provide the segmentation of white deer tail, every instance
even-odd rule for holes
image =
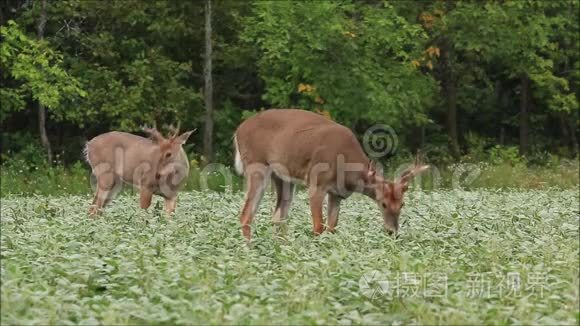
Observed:
[[[244,166],[239,149],[238,143],[237,140],[237,136],[234,135],[235,156],[235,169],[238,174],[241,175],[244,173]]]
[[[82,152],[83,156],[87,163],[91,164],[90,160],[89,159],[89,153],[88,142],[86,142]]]

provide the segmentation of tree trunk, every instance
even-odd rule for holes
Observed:
[[[520,155],[527,155],[529,151],[529,135],[530,131],[529,122],[529,79],[527,75],[523,75],[520,80],[521,91],[520,106],[520,123],[519,127],[520,149]]]
[[[577,115],[573,114],[571,118],[568,122],[569,123],[570,137],[572,149],[572,156],[575,157],[578,153],[579,148],[576,131],[577,131]]]
[[[459,159],[460,154],[458,141],[457,120],[457,115],[456,92],[455,85],[452,84],[446,91],[447,105],[447,123],[448,133],[450,145],[451,154],[455,159]]]
[[[564,112],[558,112],[558,117],[560,129],[561,131],[562,141],[561,145],[568,148],[572,149],[572,143],[570,134],[568,128],[569,127],[566,118],[566,113]]]
[[[451,59],[449,41],[445,40],[442,49],[442,57],[443,79],[442,77],[443,85],[443,96],[445,100],[447,109],[447,119],[446,123],[448,134],[450,152],[454,159],[458,160],[460,155],[458,140],[457,119],[457,98],[455,80]]]
[[[0,4],[0,26],[5,26],[6,24],[5,20],[5,16],[4,12],[6,11],[7,13],[8,5],[6,1],[1,1]]]
[[[422,150],[425,146],[426,132],[426,128],[423,124],[423,126],[421,126],[420,138],[420,147]]]
[[[415,152],[423,148],[424,143],[423,138],[424,140],[424,126],[415,126],[410,128],[410,133],[408,142],[411,152]]]
[[[52,151],[50,141],[47,134],[46,127],[46,119],[47,119],[45,107],[39,101],[37,102],[38,116],[39,130],[41,142],[46,151],[49,164],[53,163]],[[46,11],[47,0],[41,0],[41,8],[39,20],[37,28],[37,36],[38,40],[44,40],[44,35],[45,27],[47,20],[47,9]]]
[[[578,146],[576,132],[576,119],[575,115],[571,115],[565,112],[558,112],[559,124],[562,134],[562,145],[570,149],[570,153],[572,157],[575,157],[578,152]]]
[[[213,123],[214,125],[213,116],[213,92],[212,69],[212,25],[211,16],[212,12],[211,5],[211,0],[206,0],[205,7],[205,53],[204,76],[204,81],[205,85],[204,89],[205,111],[204,145],[204,153],[206,164],[213,160]]]
[[[499,145],[505,145],[506,132],[506,128],[504,124],[505,118],[505,114],[506,116],[505,110],[501,104],[503,92],[501,81],[497,80],[495,84],[494,89],[493,101],[489,101],[490,105],[487,109],[491,110],[499,108],[500,112],[499,117],[500,118],[499,123]]]

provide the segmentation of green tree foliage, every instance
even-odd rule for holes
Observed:
[[[545,107],[554,111],[563,111],[570,112],[578,108],[575,95],[570,89],[570,80],[558,75],[557,64],[565,64],[571,60],[577,64],[578,51],[578,2],[509,1],[505,3],[491,2],[484,5],[477,3],[461,3],[451,15],[449,29],[455,31],[453,37],[458,48],[480,54],[481,59],[501,66],[509,78],[517,78],[522,75],[529,76],[537,89],[536,95],[540,101],[545,101]],[[571,74],[572,79],[578,76]]]
[[[249,42],[256,44],[261,51],[258,61],[261,76],[266,84],[264,99],[276,106],[295,106],[329,111],[332,117],[351,124],[361,120],[372,122],[384,122],[399,126],[406,122],[425,123],[427,118],[424,113],[435,88],[434,80],[417,70],[410,62],[420,54],[427,35],[415,24],[411,24],[397,14],[392,6],[384,4],[370,6],[362,3],[334,2],[268,2],[256,2],[253,15],[248,18],[243,36]]]
[[[533,1],[495,1],[477,2],[433,1],[423,2],[419,5],[407,2],[397,3],[397,10],[412,21],[418,20],[429,34],[429,50],[439,50],[446,55],[435,55],[434,77],[443,84],[441,96],[442,103],[448,104],[450,92],[455,92],[459,128],[463,128],[459,133],[464,135],[474,131],[486,137],[493,137],[495,142],[510,142],[517,139],[518,135],[512,132],[510,141],[510,129],[521,127],[522,78],[530,79],[526,108],[531,116],[532,130],[538,133],[550,133],[557,144],[562,134],[552,132],[555,120],[564,117],[566,126],[560,127],[568,130],[567,137],[574,137],[578,125],[574,118],[577,114],[578,107],[577,84],[578,58],[578,2],[568,1],[537,2]],[[546,142],[536,142],[536,147],[546,146]],[[571,138],[572,147],[577,147],[577,141]],[[433,113],[438,111],[437,106],[431,109]],[[449,89],[449,83],[455,88]]]
[[[273,107],[298,107],[320,112],[352,128],[360,135],[373,123],[387,123],[396,130],[402,148],[425,146],[431,155],[446,159],[451,154],[457,159],[474,151],[489,152],[497,146],[522,145],[521,138],[526,135],[530,155],[548,151],[568,155],[577,153],[578,105],[580,74],[578,1],[378,1],[239,1],[213,0],[214,145],[217,161],[231,161],[231,133],[243,119],[258,110]],[[2,27],[0,89],[2,130],[14,140],[17,133],[33,129],[36,117],[33,105],[37,100],[49,108],[48,133],[55,145],[71,152],[70,160],[79,159],[78,149],[66,147],[68,137],[87,138],[108,130],[137,131],[142,124],[174,124],[181,120],[183,128],[199,128],[192,151],[200,153],[203,124],[203,104],[204,3],[200,1],[107,1],[85,0],[48,1],[48,19],[42,42],[35,37],[39,11],[35,1],[11,0],[0,6]]]
[[[0,33],[2,40],[0,47],[0,64],[4,80],[10,78],[12,82],[9,86],[0,88],[0,100],[2,104],[0,108],[0,122],[13,112],[23,110],[29,100],[35,100],[52,110],[56,114],[61,114],[65,111],[64,102],[86,96],[86,92],[82,88],[81,83],[63,69],[63,55],[53,49],[46,43],[27,36],[14,21],[9,21],[7,25],[0,27]]]
[[[176,43],[185,41],[181,37],[188,37],[185,17],[177,15],[177,9],[164,2],[121,1],[113,2],[91,1],[69,1],[55,4],[53,11],[73,14],[75,25],[72,29],[56,36],[55,40],[69,53],[76,53],[68,58],[72,74],[78,76],[86,86],[88,96],[81,110],[72,103],[67,118],[78,121],[82,124],[104,121],[108,122],[109,128],[120,128],[126,130],[137,130],[141,125],[156,122],[172,122],[176,120],[184,120],[191,109],[200,106],[199,91],[190,85],[191,75],[191,59],[175,51]],[[168,26],[176,29],[177,33],[167,31]]]

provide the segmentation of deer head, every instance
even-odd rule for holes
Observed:
[[[155,176],[156,180],[159,180],[165,176],[175,172],[179,164],[188,164],[188,162],[182,162],[183,158],[180,154],[183,149],[182,147],[190,136],[196,129],[185,132],[180,135],[178,128],[171,127],[171,132],[168,138],[165,138],[156,128],[145,128],[143,129],[149,136],[152,141],[158,146],[159,152],[159,162],[158,162]]]
[[[414,164],[405,170],[398,179],[391,181],[384,180],[382,176],[378,175],[374,162],[369,164],[367,175],[367,182],[372,185],[375,191],[375,199],[382,213],[384,222],[384,227],[389,234],[396,233],[399,228],[399,218],[401,210],[404,205],[404,193],[409,189],[409,184],[415,176],[427,170],[430,166],[421,164],[418,153]]]

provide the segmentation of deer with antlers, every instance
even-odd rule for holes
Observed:
[[[172,132],[166,139],[155,127],[142,129],[148,134],[149,138],[142,137],[128,133],[115,131],[102,134],[90,140],[86,145],[84,150],[85,158],[90,165],[93,174],[96,178],[96,190],[94,199],[89,211],[90,216],[95,215],[116,196],[124,183],[131,184],[140,190],[140,205],[144,210],[150,206],[153,193],[162,196],[165,200],[165,211],[172,214],[175,210],[178,190],[183,186],[189,173],[189,161],[182,146],[193,132],[192,130],[179,135],[179,127],[172,128]]]
[[[385,180],[365,153],[351,130],[321,115],[308,111],[292,109],[271,109],[262,112],[244,121],[235,132],[234,138],[236,170],[246,179],[246,196],[240,217],[243,235],[250,241],[251,235],[251,224],[264,191],[267,181],[271,179],[277,194],[273,218],[275,224],[281,223],[286,219],[293,196],[295,183],[304,183],[308,189],[310,207],[314,234],[320,234],[326,229],[332,233],[337,226],[341,201],[355,192],[364,194],[377,203],[382,214],[385,228],[389,233],[396,233],[399,228],[399,217],[403,204],[403,198],[411,180],[429,167],[417,161],[396,180],[392,181]],[[323,221],[323,200],[328,198],[326,227]]]

